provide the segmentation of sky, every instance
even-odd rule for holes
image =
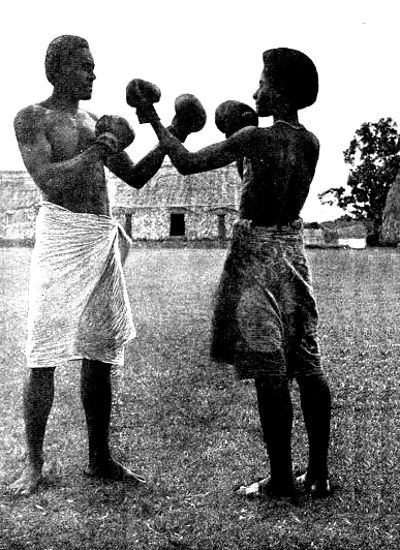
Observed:
[[[24,170],[13,129],[13,119],[21,108],[47,98],[53,91],[44,74],[44,57],[49,41],[62,34],[76,34],[87,39],[94,57],[96,78],[92,99],[80,105],[97,115],[114,114],[125,117],[134,128],[136,139],[127,151],[136,162],[157,143],[150,125],[138,123],[134,110],[125,103],[125,88],[132,78],[142,78],[158,84],[162,94],[157,110],[166,126],[173,117],[175,98],[182,93],[194,93],[206,108],[208,121],[202,131],[189,137],[186,142],[187,149],[194,151],[225,138],[215,127],[214,114],[219,103],[228,99],[240,100],[254,107],[253,94],[257,87],[262,68],[262,51],[283,46],[301,50],[312,58],[319,72],[320,89],[317,102],[312,106],[299,112],[300,121],[319,138],[321,145],[320,159],[307,201],[302,214],[305,221],[321,221],[341,216],[343,211],[320,204],[318,194],[329,188],[346,184],[349,168],[343,162],[343,153],[362,122],[376,122],[383,117],[390,117],[400,125],[400,55],[399,26],[400,6],[398,0],[339,0],[333,1],[299,0],[137,0],[69,0],[65,3],[45,0],[25,1],[15,0],[3,4],[0,36],[1,66],[0,139],[1,149],[0,170]],[[260,126],[269,126],[273,120],[266,118],[261,120]]]

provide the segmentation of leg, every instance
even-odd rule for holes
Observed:
[[[105,462],[110,459],[109,442],[109,429],[112,397],[111,392],[110,372],[111,368],[110,365],[83,359],[81,378],[81,397],[86,417],[88,433],[89,455],[89,468],[93,468],[100,463]]]
[[[270,463],[271,478],[270,483],[272,490],[278,494],[288,495],[293,493],[293,483],[291,449],[291,437],[293,417],[292,406],[288,379],[283,376],[272,376],[255,379],[260,418]]]
[[[300,390],[301,403],[309,444],[309,461],[305,478],[309,485],[315,484],[320,486],[320,493],[329,493],[330,491],[328,476],[328,452],[330,433],[331,407],[331,398],[330,389],[326,377],[322,374],[314,374],[316,375],[300,376],[297,379]],[[322,494],[319,496],[328,496]]]
[[[275,375],[256,378],[255,383],[256,387],[260,419],[270,464],[270,477],[240,488],[237,493],[250,497],[263,494],[275,497],[294,497],[294,486],[292,470],[291,445],[291,437],[293,416],[289,385],[289,381],[286,376]]]
[[[11,486],[12,491],[16,494],[30,494],[34,492],[42,480],[43,456],[43,445],[47,421],[51,410],[54,396],[54,368],[35,369],[30,369],[24,385],[23,405],[26,437],[27,453],[27,462],[24,470],[20,478],[15,481]]]
[[[134,474],[111,457],[109,446],[109,430],[112,400],[111,379],[111,366],[99,361],[83,360],[81,382],[81,396],[87,422],[89,450],[89,465],[85,473],[89,476],[106,479],[138,482],[143,481],[140,477]]]

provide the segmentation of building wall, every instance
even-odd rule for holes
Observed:
[[[155,208],[147,208],[133,209],[127,214],[131,216],[130,221],[130,232],[132,239],[143,240],[164,240],[172,238],[177,240],[184,238],[188,240],[209,239],[219,239],[219,215],[213,211],[212,212],[200,208],[195,211],[179,208],[179,209],[171,207]],[[185,235],[180,237],[171,237],[170,233],[172,213],[183,213],[185,220]],[[231,238],[233,222],[237,219],[237,213],[233,211],[226,211],[224,215],[226,238]],[[127,219],[125,211],[117,206],[114,212],[115,216],[122,225],[126,226]]]
[[[134,240],[218,240],[221,236],[220,216],[224,216],[225,236],[228,240],[231,236],[233,224],[237,218],[237,213],[240,197],[240,187],[235,180],[235,170],[232,174],[226,169],[212,176],[217,178],[213,183],[214,194],[207,194],[208,185],[204,173],[198,186],[197,182],[187,183],[193,186],[187,196],[183,193],[168,194],[170,190],[180,188],[176,183],[174,169],[167,165],[155,178],[160,178],[162,185],[158,185],[154,180],[144,187],[145,194],[109,177],[109,183],[111,199],[114,206],[113,213],[124,227],[130,220],[130,234]],[[6,242],[24,242],[29,244],[34,240],[35,221],[40,199],[40,192],[26,172],[0,172],[0,244]],[[170,237],[171,213],[183,213],[185,217],[185,235],[181,237]],[[323,245],[326,241],[323,229],[305,229],[305,240],[307,245]],[[188,189],[186,179],[181,189]],[[198,189],[203,189],[204,193],[198,193]],[[220,195],[214,191],[221,189]],[[197,199],[202,204],[195,204]],[[348,237],[357,235],[342,235]]]
[[[185,217],[185,234],[182,238],[189,240],[206,239],[219,239],[219,215],[224,215],[226,238],[230,237],[232,230],[232,226],[237,216],[234,207],[219,207],[214,204],[214,208],[190,205],[190,207],[160,205],[135,207],[135,194],[138,190],[133,190],[126,185],[115,186],[115,182],[110,180],[111,199],[114,205],[113,214],[125,227],[127,214],[131,216],[131,235],[133,239],[147,240],[164,240],[170,238],[171,213],[182,212]],[[31,243],[34,238],[36,217],[41,197],[40,192],[27,173],[23,172],[0,172],[0,242],[22,242]]]
[[[311,245],[323,245],[325,244],[325,240],[324,233],[322,229],[318,229],[306,228],[304,230],[304,237],[306,244]]]
[[[8,241],[16,240],[21,241],[31,241],[34,237],[34,230],[37,211],[37,206],[27,208],[23,208],[16,210],[9,210],[0,212],[0,239]]]
[[[37,188],[26,172],[0,172],[0,179],[0,240],[10,241],[14,240],[21,241],[29,241],[33,239],[35,222],[38,206],[40,199],[40,194]]]

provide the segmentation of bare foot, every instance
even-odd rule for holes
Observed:
[[[235,490],[236,494],[245,496],[248,498],[253,498],[261,496],[270,497],[289,497],[293,496],[294,490],[293,486],[290,484],[284,487],[277,487],[272,483],[270,478],[265,478],[258,481],[254,482],[249,485],[245,486],[241,486]]]
[[[139,475],[134,473],[115,460],[111,458],[105,462],[100,463],[96,465],[90,466],[84,471],[84,474],[89,477],[113,481],[121,481],[136,484],[142,484],[146,483],[145,479]]]
[[[33,465],[27,462],[20,477],[11,484],[9,488],[12,493],[16,496],[26,496],[30,495],[35,492],[40,484],[43,480],[42,471],[42,466]]]
[[[332,495],[332,490],[329,478],[325,478],[312,480],[308,478],[307,471],[306,472],[296,477],[296,483],[314,498],[318,499],[322,498],[326,498]]]

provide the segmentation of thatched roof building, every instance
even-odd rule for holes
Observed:
[[[237,216],[241,192],[241,181],[234,165],[208,172],[182,177],[170,163],[166,162],[156,176],[140,190],[133,189],[110,174],[110,183],[113,195],[114,213],[117,217],[123,216],[133,239],[165,240],[172,239],[203,240],[225,239],[230,236],[232,225]]]
[[[107,175],[113,209],[113,213],[125,227],[135,241],[160,241],[173,243],[202,241],[223,242],[230,238],[233,224],[237,218],[242,188],[242,183],[238,175],[235,164],[216,170],[182,177],[167,159],[157,174],[140,190],[132,188],[107,171]],[[0,175],[0,243],[32,243],[34,238],[34,225],[41,194],[26,171],[2,171]],[[308,246],[322,247],[338,243],[340,237],[361,237],[359,224],[349,228],[348,223],[343,230],[333,222],[325,222],[321,224],[306,224],[305,233],[305,241]]]
[[[142,189],[138,190],[130,187],[110,173],[107,173],[113,207],[113,213],[127,228],[133,239],[140,240],[164,240],[169,239],[200,240],[204,239],[215,240],[229,238],[233,222],[236,218],[241,194],[241,181],[234,165],[209,172],[188,176],[181,176],[169,162],[165,162],[160,170]],[[5,171],[0,173],[1,194],[0,209],[0,241],[31,241],[34,237],[34,224],[40,197],[40,193],[27,172],[15,172]]]

